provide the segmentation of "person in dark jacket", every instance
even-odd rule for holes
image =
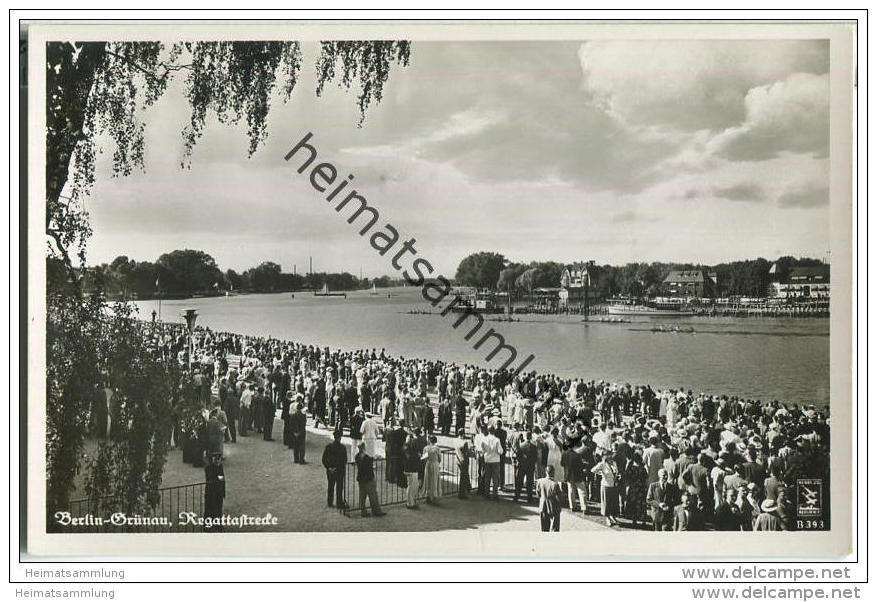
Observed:
[[[532,441],[532,432],[527,430],[526,434],[521,434],[517,445],[515,457],[515,468],[514,501],[518,500],[522,487],[526,487],[527,504],[533,503],[534,483],[536,457],[536,449]]]
[[[328,486],[327,491],[327,507],[333,507],[333,490],[337,507],[342,509],[347,507],[344,501],[344,482],[347,460],[347,448],[341,443],[342,433],[339,429],[333,432],[333,442],[329,443],[325,448],[322,457],[322,463],[326,470]]]
[[[211,413],[206,425],[205,433],[206,437],[206,450],[208,454],[218,454],[222,456],[224,452],[223,443],[224,445],[224,435],[226,427],[224,423],[227,419],[221,409],[217,406]]]
[[[384,435],[385,439],[386,467],[386,472],[385,477],[387,482],[403,487],[406,485],[404,474],[404,449],[406,433],[402,425],[400,424],[386,430]]]
[[[561,463],[567,488],[568,500],[570,510],[575,511],[576,501],[577,497],[582,513],[587,514],[586,490],[584,480],[584,466],[581,455],[572,447],[572,444],[568,444],[562,454]]]
[[[273,436],[273,429],[276,411],[276,407],[274,401],[273,401],[271,392],[262,392],[260,388],[261,400],[261,410],[263,434],[263,439],[266,441],[274,441]]]
[[[228,425],[228,432],[232,442],[236,443],[237,435],[237,430],[236,425],[237,421],[240,416],[240,399],[234,387],[226,385],[225,401],[222,407],[226,414]]]
[[[356,477],[359,487],[359,503],[361,511],[361,515],[365,517],[369,515],[366,509],[366,498],[368,498],[372,515],[376,517],[384,516],[386,513],[381,510],[376,488],[376,478],[373,465],[373,458],[364,451],[366,446],[364,442],[358,442],[358,452],[355,457],[356,471]]]
[[[408,509],[420,510],[420,508],[417,502],[417,497],[419,490],[419,473],[422,469],[422,465],[421,456],[423,448],[419,439],[413,433],[408,435],[407,439],[403,447],[404,461],[404,469],[406,485],[406,505]]]
[[[226,492],[224,473],[222,462],[222,454],[209,454],[209,459],[208,463],[205,467],[205,484],[204,515],[206,518],[219,519],[222,517],[224,500]],[[204,529],[210,531],[222,531],[221,524]]]
[[[440,402],[438,414],[438,426],[442,435],[449,436],[452,423],[453,412],[452,414],[451,400],[449,398],[445,398]]]
[[[742,530],[740,509],[736,506],[737,490],[728,487],[725,491],[724,500],[716,507],[713,520],[714,527],[718,531],[740,531]]]
[[[284,396],[282,403],[281,418],[283,425],[283,434],[282,438],[283,444],[289,448],[293,448],[292,440],[291,425],[290,427],[291,407],[293,404],[293,395],[292,391],[287,391]]]
[[[427,402],[423,411],[423,417],[422,421],[424,430],[427,435],[432,435],[435,429],[435,417],[434,412],[431,406]]]
[[[362,425],[365,419],[364,413],[361,407],[356,407],[350,419],[350,436],[354,441],[358,441],[362,439]]]
[[[681,497],[681,503],[677,505],[674,510],[673,531],[698,531],[703,530],[703,517],[693,500],[697,497],[692,493],[683,493]]]
[[[305,457],[306,433],[306,416],[303,411],[303,405],[300,401],[295,407],[289,418],[291,440],[294,458],[294,462],[298,464],[306,464]]]
[[[710,472],[710,466],[711,460],[705,453],[699,454],[697,462],[693,464],[689,464],[680,477],[686,487],[695,489],[697,497],[702,509],[711,515],[713,508],[713,494],[711,489]]]
[[[462,430],[465,434],[465,427],[468,403],[465,399],[462,394],[458,393],[453,397],[453,402],[455,410],[455,423],[454,428],[458,433]]]

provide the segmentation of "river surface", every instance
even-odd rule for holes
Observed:
[[[553,316],[519,315],[520,322],[486,321],[519,351],[513,369],[530,354],[537,356],[526,370],[615,382],[690,389],[715,394],[733,394],[758,399],[829,405],[829,320],[825,318],[719,318],[709,317],[651,318],[635,317],[631,323],[584,323],[580,316]],[[488,363],[484,355],[493,346],[490,340],[478,351],[471,346],[481,335],[465,341],[466,323],[454,331],[452,316],[443,317],[420,297],[420,288],[381,289],[377,296],[365,291],[348,293],[348,297],[315,297],[310,293],[246,295],[161,302],[161,320],[182,323],[181,310],[194,307],[198,313],[197,325],[243,334],[273,337],[346,350],[383,348],[392,355],[499,367],[505,359],[504,352]],[[159,301],[138,301],[141,319],[149,319],[153,309],[158,310]],[[652,332],[655,325],[673,325],[695,333]],[[434,311],[433,315],[415,315],[408,311]]]

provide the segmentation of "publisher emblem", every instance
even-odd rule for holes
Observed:
[[[797,513],[799,517],[818,517],[822,516],[822,479],[797,479]]]

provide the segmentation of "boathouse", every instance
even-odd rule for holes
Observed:
[[[821,267],[791,267],[785,281],[772,282],[771,291],[774,297],[785,299],[807,298],[812,299],[830,299],[830,272],[827,266]]]
[[[671,270],[662,282],[663,294],[669,297],[684,298],[694,298],[715,297],[717,276],[715,273],[706,273],[702,270]]]

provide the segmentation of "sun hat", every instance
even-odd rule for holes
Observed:
[[[761,510],[764,512],[775,512],[778,508],[775,500],[771,498],[766,498],[761,505]]]

